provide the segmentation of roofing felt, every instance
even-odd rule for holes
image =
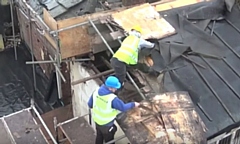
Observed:
[[[166,91],[177,91],[181,90],[188,91],[192,99],[196,106],[196,109],[207,127],[207,137],[210,137],[229,126],[235,124],[240,121],[240,116],[239,112],[240,106],[240,88],[239,90],[240,80],[239,68],[240,48],[239,40],[240,34],[240,20],[238,19],[240,12],[237,6],[228,7],[232,5],[227,6],[229,10],[226,9],[226,4],[222,1],[216,1],[212,2],[206,2],[181,8],[166,11],[159,13],[176,29],[177,34],[158,41],[153,51],[146,50],[142,51],[147,55],[150,54],[154,62],[153,68],[157,71],[167,70],[164,74],[163,83]],[[171,68],[177,68],[174,70]],[[192,19],[187,19],[187,17]]]

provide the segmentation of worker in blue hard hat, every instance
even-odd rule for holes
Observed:
[[[129,33],[129,36],[126,37],[122,43],[121,46],[116,52],[111,60],[111,64],[115,71],[115,76],[118,77],[118,78],[122,85],[125,79],[127,71],[127,66],[134,66],[138,64],[138,52],[143,48],[153,48],[155,44],[145,40],[142,37],[141,39],[142,29],[139,25],[137,25],[133,27]]]
[[[88,106],[92,109],[92,117],[94,121],[96,124],[96,130],[97,134],[95,144],[101,144],[105,141],[106,143],[114,139],[114,136],[117,130],[117,128],[115,124],[114,123],[116,117],[120,112],[124,112],[129,110],[140,105],[138,102],[134,102],[126,103],[126,104],[113,93],[122,86],[118,79],[114,76],[109,76],[103,85],[95,91],[93,93],[88,102]]]

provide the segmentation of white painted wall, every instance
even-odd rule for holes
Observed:
[[[89,98],[95,89],[99,88],[99,87],[98,83],[94,80],[90,80],[85,83],[77,84],[79,85],[72,86],[72,92],[73,90],[72,97],[73,113],[74,117],[81,116],[87,114],[89,111],[87,103]],[[82,78],[90,76],[90,73],[92,72],[88,72],[84,67],[82,67],[80,63],[76,62],[72,64],[71,63],[70,69],[71,81],[75,81]],[[124,134],[122,130],[117,123],[118,130],[115,136],[115,138],[122,136]],[[125,144],[129,143],[128,139],[126,138],[125,138],[117,142],[115,143],[117,144]],[[95,130],[95,125],[93,121],[94,120],[91,120],[93,129]],[[87,122],[88,121],[88,117],[86,117]]]

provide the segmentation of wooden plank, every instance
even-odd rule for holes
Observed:
[[[57,30],[58,29],[57,22],[55,20],[44,7],[43,10],[43,19],[44,21],[48,26],[51,30]]]
[[[29,143],[40,144],[48,144],[44,136],[40,130],[40,125],[36,124],[34,121],[34,119],[30,112],[30,111],[25,110],[23,111],[5,118],[5,120],[12,134],[14,139],[17,144],[25,144]]]
[[[153,6],[152,6],[148,3],[138,6],[112,14],[113,21],[117,23],[120,26],[126,31],[130,31],[133,26],[137,24],[141,26],[143,30],[142,35],[143,38],[146,39],[159,39],[173,34],[176,33],[175,30],[164,18],[160,17],[159,13],[155,10]]]
[[[93,144],[95,140],[94,130],[93,129],[88,123],[85,119],[84,117],[79,117],[81,118],[78,118],[61,126],[62,128],[62,130],[68,138],[72,144]]]
[[[57,30],[58,28],[57,23],[54,18],[50,15],[46,9],[44,7],[43,12],[43,19],[46,25],[52,30]],[[57,48],[57,46],[56,42],[51,35],[45,32],[44,35],[45,37],[54,48]]]
[[[59,37],[61,41],[61,52],[63,60],[65,58],[72,57],[78,55],[84,54],[90,52],[91,52],[90,45],[90,37],[87,32],[87,25],[82,26],[77,27],[67,30],[63,31],[59,33]],[[73,17],[73,18],[62,20],[57,22],[59,27],[59,29],[67,27],[81,23],[87,20],[87,17]]]

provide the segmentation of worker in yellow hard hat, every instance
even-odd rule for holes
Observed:
[[[111,64],[115,71],[115,76],[118,78],[122,85],[122,87],[126,76],[128,66],[133,66],[137,64],[138,62],[138,52],[143,48],[153,48],[155,44],[145,40],[142,37],[141,39],[142,29],[139,25],[137,25],[133,27],[129,33],[129,36],[126,37],[122,43],[121,46],[116,52],[111,60]]]

